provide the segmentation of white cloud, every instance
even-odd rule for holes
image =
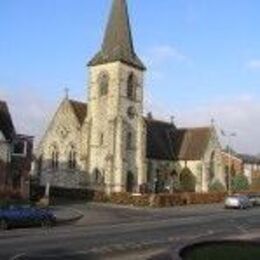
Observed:
[[[152,110],[155,116],[169,121],[171,115],[176,115],[175,119],[177,126],[205,126],[210,125],[212,117],[215,120],[217,127],[229,132],[237,132],[237,137],[233,139],[233,144],[236,149],[241,152],[256,154],[260,153],[260,104],[257,98],[247,94],[245,95],[239,96],[228,99],[211,101],[210,103],[187,108],[167,107],[162,103],[160,104],[155,100],[146,103],[146,110],[148,111]],[[224,147],[226,145],[227,141],[223,139],[222,143]]]
[[[14,124],[18,133],[26,134],[35,136],[36,143],[43,134],[46,128],[48,123],[53,115],[54,109],[57,104],[55,104],[50,101],[40,93],[39,93],[33,88],[28,87],[24,87],[17,90],[8,90],[4,88],[1,88],[0,97],[5,100],[8,104],[10,112],[11,112]]]
[[[174,47],[167,45],[162,46],[156,47],[151,51],[155,58],[160,59],[158,60],[174,59],[179,61],[183,61],[187,60],[187,57]]]
[[[146,54],[144,60],[145,58],[146,63],[150,65],[151,66],[156,65],[160,65],[161,63],[174,61],[183,62],[188,62],[189,60],[189,58],[179,50],[173,46],[169,45],[162,45],[154,47],[153,47],[148,50]]]
[[[260,70],[260,59],[255,59],[250,61],[248,62],[247,62],[246,66],[248,69],[255,70]]]

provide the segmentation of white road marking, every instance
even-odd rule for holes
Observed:
[[[25,253],[21,253],[19,254],[18,254],[10,258],[10,260],[17,260],[22,257],[27,255]]]

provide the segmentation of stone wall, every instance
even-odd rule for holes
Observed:
[[[74,188],[85,186],[87,185],[86,162],[81,152],[82,150],[82,143],[81,126],[72,109],[70,102],[65,99],[61,104],[52,121],[48,128],[44,137],[41,142],[37,152],[37,160],[38,164],[35,170],[40,176],[40,184],[45,186],[47,181],[51,183],[52,186]],[[72,149],[76,152],[76,166],[74,170],[69,170],[69,154]],[[58,154],[58,169],[52,169],[52,155],[55,150]]]

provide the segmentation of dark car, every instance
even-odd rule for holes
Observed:
[[[51,226],[56,222],[56,219],[54,215],[50,210],[46,209],[42,209],[31,207],[22,207],[8,206],[10,207],[0,209],[0,229],[5,229],[21,227],[40,226],[46,227]]]

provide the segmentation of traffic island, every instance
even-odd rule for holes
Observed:
[[[237,259],[235,260],[256,259],[260,259],[260,243],[252,241],[230,241],[212,241],[199,243],[188,246],[182,249],[180,253],[180,259],[185,260],[198,260],[202,259],[219,260],[219,259],[224,260]]]

